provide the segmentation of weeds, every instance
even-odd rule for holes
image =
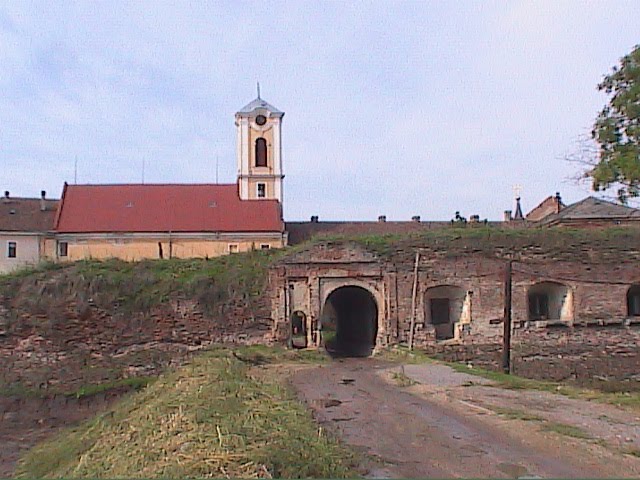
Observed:
[[[403,387],[409,387],[414,385],[418,383],[418,382],[414,380],[407,375],[404,370],[404,366],[402,366],[400,371],[396,371],[392,373],[392,379],[396,382],[398,386]]]
[[[536,422],[545,422],[544,418],[534,414],[520,410],[515,409],[492,406],[489,408],[499,415],[508,419],[512,420],[516,420]]]
[[[550,422],[546,421],[543,426],[543,430],[558,433],[558,434],[578,439],[586,439],[591,440],[592,438],[588,433],[577,427],[570,425],[554,422]]]

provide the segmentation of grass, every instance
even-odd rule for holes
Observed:
[[[0,396],[5,397],[38,398],[49,397],[53,395],[63,395],[71,397],[82,398],[87,397],[114,390],[118,390],[135,391],[140,390],[154,381],[158,377],[144,376],[126,378],[92,384],[83,385],[78,388],[72,390],[68,390],[57,388],[41,389],[31,388],[20,383],[4,384],[0,384]]]
[[[443,362],[450,366],[455,370],[461,372],[476,375],[494,381],[498,387],[517,390],[526,389],[545,391],[564,395],[570,398],[600,402],[628,408],[636,411],[640,411],[640,392],[606,392],[581,388],[564,384],[552,382],[530,379],[517,376],[474,367],[470,368],[462,364],[447,362]]]
[[[115,259],[103,260],[84,260],[71,263],[44,264],[0,277],[0,301],[11,307],[11,311],[17,316],[20,312],[49,314],[60,304],[61,299],[74,300],[81,308],[90,304],[121,313],[142,312],[167,302],[170,298],[181,297],[194,299],[209,313],[224,307],[226,301],[237,297],[249,302],[256,302],[263,292],[269,266],[285,252],[276,249],[265,251],[261,250],[207,259],[183,259],[149,260],[130,262]]]
[[[294,396],[278,373],[280,363],[312,361],[304,354],[260,347],[231,350],[219,347],[195,357],[189,365],[162,376],[143,390],[128,397],[94,419],[32,449],[20,461],[17,471],[18,477],[244,477],[352,477],[356,475],[354,455],[315,424],[309,412]],[[264,363],[272,365],[265,375]]]
[[[147,386],[151,383],[156,380],[156,377],[145,376],[126,378],[108,382],[82,386],[76,390],[64,394],[78,398],[87,397],[113,390],[125,389],[126,390],[140,390]]]
[[[538,422],[545,422],[544,418],[534,414],[520,410],[495,406],[491,406],[487,408],[489,408],[499,415],[508,419],[512,420],[516,420]]]
[[[409,377],[404,371],[404,367],[403,365],[401,371],[396,371],[392,373],[392,378],[398,386],[403,387],[409,387],[414,385],[418,383],[418,382]]]
[[[409,350],[407,346],[395,345],[380,351],[376,355],[376,357],[388,361],[409,364],[418,364],[437,361],[423,352],[417,349],[413,350]]]
[[[630,448],[631,449],[626,449],[622,452],[628,455],[640,458],[640,449]]]
[[[542,427],[544,431],[548,431],[556,433],[562,435],[578,439],[586,439],[590,440],[593,438],[586,432],[579,428],[574,426],[556,422],[550,422],[546,421]]]

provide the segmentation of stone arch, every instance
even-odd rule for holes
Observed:
[[[461,287],[453,285],[439,285],[428,288],[424,293],[425,323],[433,325],[436,335],[436,340],[443,340],[457,338],[459,334],[459,330],[458,325],[471,322],[471,297],[470,293]]]
[[[342,285],[328,290],[324,296],[321,317],[321,326],[324,342],[328,352],[334,356],[368,356],[372,354],[376,344],[380,308],[375,294],[368,288],[348,282]]]
[[[529,287],[527,296],[528,304],[528,318],[530,321],[549,320],[561,320],[568,321],[573,319],[574,312],[573,301],[573,290],[568,286],[561,283],[550,281],[544,281],[533,284]]]
[[[629,317],[634,316],[640,316],[640,284],[631,285],[627,291],[627,314]]]

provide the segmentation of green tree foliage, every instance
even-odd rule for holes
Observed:
[[[593,182],[593,189],[597,191],[617,186],[618,190],[617,194],[620,201],[625,204],[628,198],[640,196],[640,45],[637,45],[631,53],[622,58],[619,65],[599,84],[598,89],[610,95],[609,102],[600,113],[596,121],[591,135],[598,145],[597,165],[588,173]]]

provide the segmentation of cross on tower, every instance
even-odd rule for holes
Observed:
[[[520,198],[520,195],[523,188],[521,185],[517,184],[512,187],[513,188],[514,196],[516,199]]]

